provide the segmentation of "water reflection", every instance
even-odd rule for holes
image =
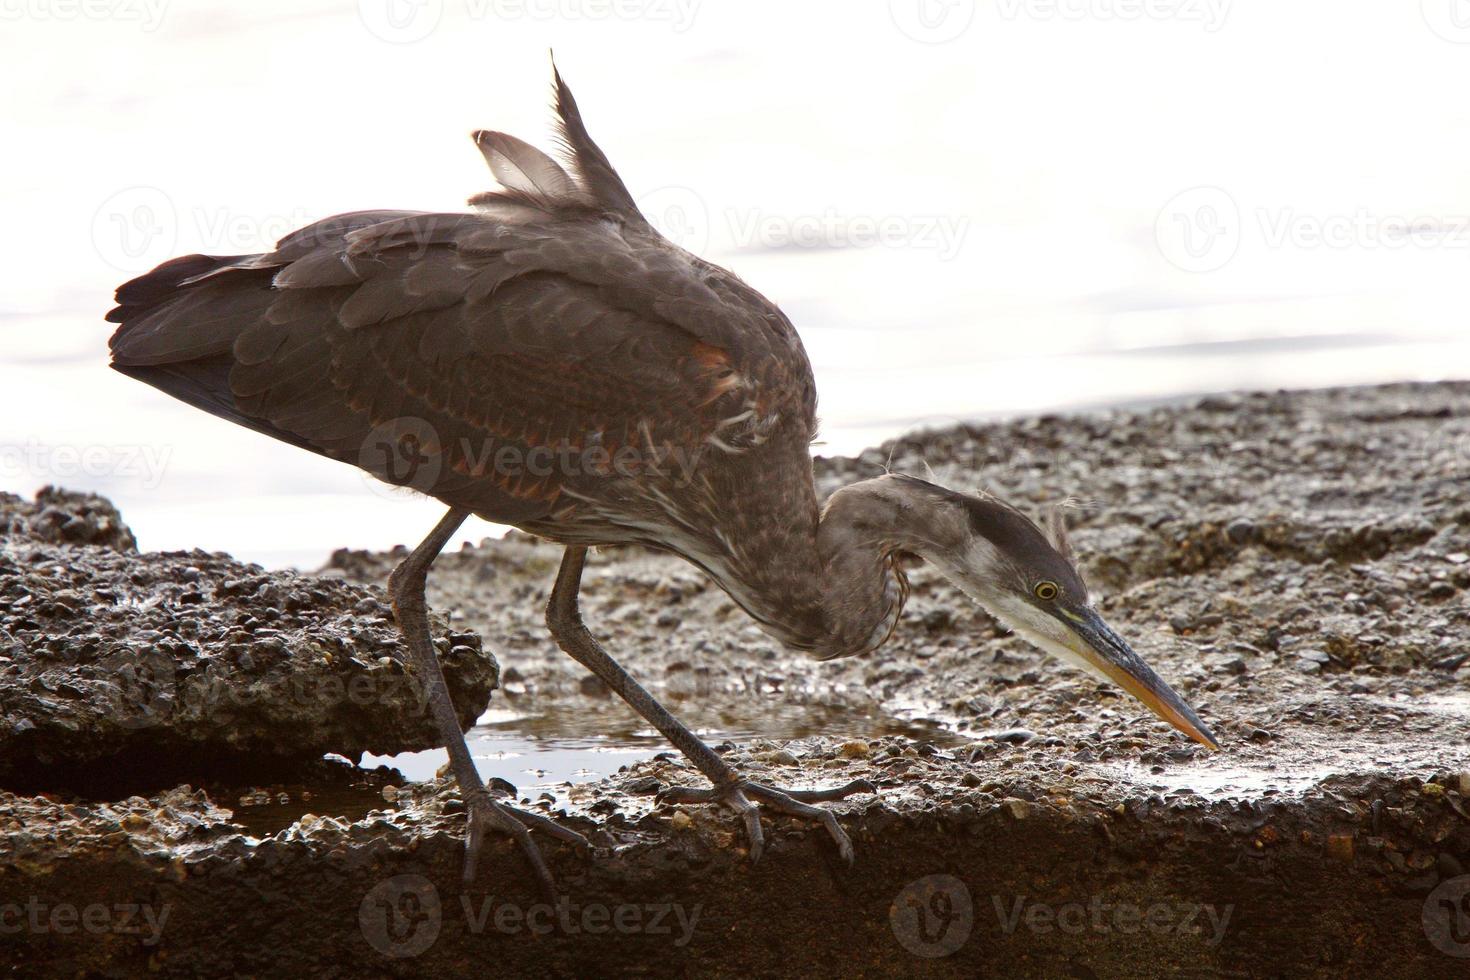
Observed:
[[[516,786],[522,796],[564,791],[565,785],[591,781],[662,752],[674,751],[663,738],[624,708],[590,711],[580,707],[527,715],[501,710],[489,711],[465,737],[482,778],[501,778]],[[754,738],[789,740],[818,735],[839,738],[873,738],[886,735],[900,735],[945,744],[961,744],[967,740],[935,721],[905,718],[894,714],[753,700],[744,711],[724,714],[730,725],[723,727],[699,726],[705,711],[695,715],[691,727],[707,743],[747,742]],[[361,766],[386,765],[395,767],[410,781],[429,780],[447,761],[446,750],[438,749],[387,756],[364,754]]]

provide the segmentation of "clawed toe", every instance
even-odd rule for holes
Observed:
[[[877,789],[870,781],[860,779],[836,788],[808,790],[785,790],[743,779],[723,786],[706,788],[674,787],[661,792],[656,799],[659,804],[699,803],[717,801],[736,811],[745,823],[752,862],[758,861],[764,849],[764,837],[757,802],[781,813],[821,823],[833,839],[844,862],[850,865],[854,859],[853,845],[832,811],[811,804],[839,800],[858,793],[876,793]]]
[[[466,888],[473,883],[480,853],[486,832],[492,830],[507,834],[514,839],[531,867],[544,894],[552,901],[556,900],[555,882],[540,850],[530,834],[531,829],[542,831],[557,839],[588,850],[591,845],[583,835],[564,827],[541,815],[518,809],[499,802],[482,792],[473,794],[467,804],[468,821],[463,878]]]
[[[547,817],[539,814],[502,804],[500,805],[529,829],[542,831],[555,838],[584,850],[590,850],[592,846],[588,839],[583,835],[559,824]]]

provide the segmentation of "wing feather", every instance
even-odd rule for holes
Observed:
[[[113,347],[115,366],[216,414],[506,523],[532,523],[608,494],[615,480],[606,469],[502,470],[495,458],[504,449],[523,462],[533,450],[551,448],[700,453],[709,445],[741,451],[779,422],[809,435],[814,429],[815,386],[800,342],[780,311],[737,278],[674,247],[653,232],[580,207],[507,222],[491,214],[440,215],[409,212],[367,212],[333,218],[292,234],[266,255],[176,260],[120,290]],[[415,453],[431,455],[428,480],[396,473],[377,449],[412,438]],[[543,170],[535,174],[538,188],[555,181]]]
[[[539,149],[517,138],[504,133],[481,130],[473,134],[473,138],[498,182],[507,189],[529,195],[553,205],[557,202],[586,203],[586,198],[581,189],[558,163]]]

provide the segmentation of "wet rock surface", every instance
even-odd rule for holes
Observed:
[[[824,831],[789,819],[767,817],[767,854],[752,867],[740,829],[727,814],[704,807],[654,808],[649,789],[696,778],[681,762],[656,760],[584,789],[560,817],[593,838],[593,853],[542,843],[564,895],[553,905],[530,887],[525,865],[507,840],[491,840],[475,885],[461,885],[462,805],[448,781],[405,788],[393,802],[354,821],[312,814],[269,836],[247,836],[205,795],[186,787],[152,797],[77,806],[0,794],[0,884],[43,925],[14,950],[16,965],[72,974],[407,976],[516,975],[656,975],[1231,976],[1453,976],[1460,939],[1425,929],[1435,894],[1455,885],[1470,843],[1470,774],[1336,774],[1274,789],[1269,766],[1235,766],[1258,777],[1242,786],[1189,791],[1141,772],[1076,762],[1067,751],[984,750],[977,759],[897,737],[883,737],[856,760],[831,740],[755,744],[726,753],[757,778],[811,785],[866,776],[880,791],[836,806],[859,851],[853,867],[842,865]],[[47,928],[56,909],[74,906],[99,917],[94,931],[81,936]],[[761,758],[788,751],[796,765]]]
[[[1470,708],[1470,384],[1443,384],[1213,397],[1190,405],[1026,420],[920,434],[851,458],[817,461],[823,491],[891,469],[925,474],[956,488],[983,488],[1025,509],[1074,497],[1069,519],[1085,577],[1104,615],[1220,734],[1238,746],[1270,732],[1278,745],[1401,732],[1406,719],[1385,703],[1442,703],[1448,719]],[[612,654],[693,727],[752,734],[909,734],[951,741],[1015,727],[1093,747],[1099,757],[1143,750],[1118,745],[1134,738],[1153,749],[1172,745],[1173,732],[1121,692],[1062,667],[998,624],[925,565],[908,570],[913,593],[893,639],[874,656],[821,663],[786,654],[695,569],[675,558],[613,549],[592,555],[581,592],[584,617]],[[582,690],[587,671],[557,650],[541,618],[561,549],[520,535],[441,555],[429,580],[430,601],[501,652],[504,704],[576,734],[642,729],[618,700]],[[339,551],[331,565],[355,582],[381,582],[397,557]]]
[[[1212,726],[1224,749],[1212,754],[1165,727],[1129,698],[1046,660],[922,567],[912,569],[913,596],[893,642],[870,659],[817,664],[779,650],[695,570],[669,557],[616,550],[595,555],[585,581],[583,615],[617,657],[690,726],[743,734],[717,748],[750,777],[800,788],[869,778],[880,791],[832,805],[857,846],[856,865],[844,867],[822,828],[768,814],[766,857],[752,867],[739,820],[720,808],[655,804],[658,789],[701,782],[676,754],[523,803],[589,835],[593,853],[542,840],[565,900],[546,907],[509,841],[492,839],[473,887],[460,885],[464,806],[449,781],[380,787],[374,802],[298,801],[315,813],[278,827],[240,825],[248,800],[185,788],[104,801],[0,794],[0,895],[13,905],[114,909],[95,931],[28,928],[13,961],[42,974],[282,975],[711,975],[1284,976],[1450,976],[1470,974],[1470,691],[1470,384],[1443,384],[1213,398],[1183,405],[965,427],[903,440],[853,459],[818,461],[824,490],[893,467],[991,491],[1024,507],[1078,495],[1072,522],[1084,569],[1107,617]],[[501,655],[503,706],[570,735],[645,727],[553,646],[540,619],[559,551],[520,535],[444,554],[430,576],[430,603]],[[328,576],[380,584],[398,556],[338,552]],[[138,905],[135,931],[122,930],[115,905]]]
[[[381,593],[338,580],[271,572],[207,552],[137,554],[130,534],[109,504],[45,490],[30,511],[18,506],[0,541],[0,785],[13,789],[69,789],[96,795],[129,786],[163,786],[170,779],[285,772],[332,752],[355,757],[364,750],[386,753],[434,747],[438,742],[417,676],[405,667],[406,654]],[[498,669],[476,634],[450,630],[439,624],[435,639],[466,725],[485,709]],[[74,521],[90,528],[71,541]]]

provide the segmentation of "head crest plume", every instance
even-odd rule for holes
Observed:
[[[1075,506],[1070,499],[1058,504],[1053,504],[1043,509],[1043,529],[1049,542],[1056,551],[1061,555],[1075,568],[1077,564],[1065,517],[1065,510],[1070,506]]]

